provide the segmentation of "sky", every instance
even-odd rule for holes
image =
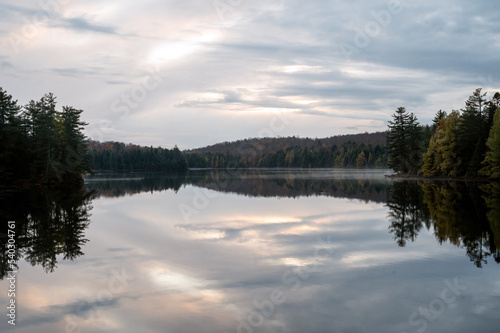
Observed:
[[[453,0],[434,1],[416,0],[363,0],[351,1],[329,0],[177,0],[118,1],[104,0],[0,0],[0,86],[23,105],[51,91],[57,98],[59,107],[70,105],[83,110],[82,119],[89,123],[84,132],[92,139],[188,149],[250,137],[293,136],[319,138],[342,134],[384,131],[395,109],[401,106],[416,114],[421,123],[428,124],[438,110],[459,109],[477,87],[491,95],[500,89],[499,67],[500,63],[500,2],[492,0],[477,1]]]

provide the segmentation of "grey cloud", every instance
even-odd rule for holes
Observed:
[[[9,68],[13,68],[13,65],[8,61],[1,61],[0,64],[2,67]]]
[[[0,4],[0,17],[7,18],[12,18],[12,14],[11,16],[10,13],[14,13],[21,14],[26,16],[41,15],[47,15],[47,12],[40,9],[36,9],[20,6],[8,4],[2,3],[4,4]]]
[[[96,300],[81,300],[66,304],[62,304],[49,306],[42,309],[38,312],[24,318],[19,324],[20,327],[29,327],[60,322],[68,315],[72,315],[84,318],[89,318],[96,315],[96,312],[101,310],[104,308],[118,308],[121,297],[112,298],[100,301]]]
[[[85,19],[81,17],[76,17],[72,18],[61,18],[58,23],[54,23],[54,26],[59,27],[65,28],[81,32],[87,32],[85,31],[94,32],[107,34],[111,34],[113,35],[118,34],[115,27],[100,25],[92,23]]]

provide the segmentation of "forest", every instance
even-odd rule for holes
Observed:
[[[337,136],[328,138],[318,139],[291,137],[277,138],[257,138],[241,140],[233,142],[226,142],[203,148],[187,151],[186,156],[190,168],[235,168],[257,167],[311,168],[384,168],[387,164],[387,154],[385,149],[386,133],[379,132]]]
[[[398,173],[403,174],[421,175],[427,177],[472,178],[479,177],[496,179],[500,178],[500,93],[496,92],[490,100],[486,99],[486,93],[483,93],[481,88],[477,88],[465,102],[465,107],[460,110],[454,110],[448,113],[440,109],[436,114],[431,129],[430,136],[423,132],[416,116],[408,111],[403,107],[398,108],[389,122],[389,129],[387,134],[388,166]]]
[[[295,137],[275,138],[258,138],[227,142],[193,150],[181,151],[176,147],[169,149],[158,147],[147,147],[119,142],[104,142],[90,141],[88,148],[90,154],[91,164],[95,170],[130,171],[152,171],[181,172],[191,168],[214,168],[218,169],[231,168],[265,167],[304,168],[383,168],[387,166],[387,153],[385,149],[386,132],[338,136],[322,139],[299,138]]]
[[[89,148],[92,165],[95,170],[128,171],[176,172],[186,171],[188,167],[187,161],[183,153],[176,146],[172,149],[167,149],[159,147],[144,147],[132,144],[127,144],[119,142],[104,142],[90,141]]]
[[[38,101],[33,100],[21,107],[15,99],[0,87],[0,184],[5,185],[47,184],[79,184],[83,182],[82,174],[91,171],[91,167],[87,141],[83,133],[83,127],[87,124],[79,119],[83,111],[70,106],[65,106],[58,110],[55,96],[50,93],[45,95]]]
[[[135,171],[182,172],[190,168],[221,168],[274,167],[310,168],[382,168],[387,166],[388,156],[385,147],[385,133],[368,133],[338,136],[321,139],[291,137],[283,138],[256,138],[223,143],[194,150],[181,152],[176,146],[172,149],[146,147],[118,142],[99,142],[89,140],[83,133],[84,127],[88,124],[81,120],[82,110],[69,106],[64,106],[59,110],[57,106],[56,98],[52,93],[48,93],[38,100],[31,100],[27,105],[21,105],[0,87],[0,182],[3,186],[80,184],[84,181],[82,175],[95,171]]]
[[[255,138],[223,143],[193,150],[181,151],[176,146],[172,149],[146,147],[118,142],[99,142],[90,140],[82,133],[86,124],[80,118],[83,111],[70,106],[65,106],[58,110],[55,96],[50,93],[37,100],[22,106],[0,87],[0,184],[6,185],[82,183],[82,176],[95,170],[130,171],[182,172],[190,168],[246,168],[250,167],[315,168],[390,168],[399,174],[416,175],[429,177],[468,178],[475,177],[500,178],[500,93],[496,93],[489,101],[479,87],[466,101],[463,109],[449,112],[438,110],[431,126],[419,124],[417,117],[402,107],[396,110],[386,132],[356,134],[317,139],[292,137],[276,138]]]
[[[39,100],[33,100],[23,106],[2,88],[0,88],[0,185],[5,186],[28,186],[33,185],[64,186],[83,185],[83,175],[97,170],[160,171],[186,171],[188,166],[185,156],[178,148],[170,149],[148,147],[112,142],[101,143],[89,140],[82,131],[87,124],[80,119],[83,111],[70,106],[63,106],[61,110],[57,109],[56,97],[49,92]]]

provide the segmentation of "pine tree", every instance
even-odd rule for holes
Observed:
[[[393,121],[389,121],[389,130],[387,136],[387,147],[389,154],[388,166],[397,172],[408,173],[415,173],[419,170],[421,162],[421,130],[416,117],[413,113],[408,113],[404,107],[398,108],[393,116]]]
[[[0,87],[0,181],[4,184],[14,185],[18,183],[38,183],[53,184],[56,179],[60,181],[71,175],[80,179],[82,173],[90,171],[90,161],[87,151],[87,142],[82,130],[86,123],[80,121],[80,115],[83,111],[68,107],[63,108],[63,112],[56,111],[56,97],[50,93],[45,95],[38,101],[31,101],[22,108]]]
[[[53,173],[50,166],[54,163],[54,155],[56,151],[56,117],[57,117],[55,97],[51,94],[47,94],[36,102],[31,100],[25,108],[24,115],[27,129],[30,135],[31,148],[34,158],[32,166],[32,173],[31,178],[40,181],[47,182]]]
[[[465,109],[462,110],[462,115],[458,124],[458,129],[457,156],[463,163],[460,173],[466,176],[475,176],[480,168],[486,151],[485,144],[489,133],[488,122],[485,112],[487,104],[485,97],[486,93],[481,93],[482,88],[477,88],[465,103]]]
[[[22,178],[22,174],[26,172],[26,166],[29,161],[29,156],[27,155],[26,138],[19,115],[20,109],[15,99],[0,87],[0,182],[4,183],[9,180]]]
[[[58,124],[61,129],[60,134],[60,141],[58,162],[60,162],[60,169],[65,177],[77,181],[81,174],[91,171],[90,162],[90,156],[88,150],[88,141],[83,132],[84,126],[89,125],[79,119],[83,111],[69,106],[65,106],[62,111],[58,120]]]
[[[406,163],[408,159],[408,154],[406,138],[407,136],[407,124],[409,120],[409,115],[403,107],[398,108],[393,116],[393,121],[389,121],[389,131],[387,135],[387,147],[389,151],[389,155],[388,166],[398,172],[409,172]]]
[[[421,166],[422,162],[422,130],[416,116],[411,112],[407,126],[408,130],[407,131],[408,135],[407,139],[409,152],[408,169],[410,173],[416,174],[419,170]]]

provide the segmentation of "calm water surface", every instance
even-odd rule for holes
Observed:
[[[87,179],[84,192],[1,192],[2,244],[5,248],[8,220],[16,220],[17,301],[16,326],[8,325],[8,251],[3,252],[1,259],[0,303],[5,305],[0,322],[0,332],[190,332],[399,332],[499,332],[500,325],[500,186],[493,184],[442,182],[405,182],[388,180],[383,176],[390,171],[324,170],[191,171],[187,174],[166,177],[158,174],[102,174]]]

